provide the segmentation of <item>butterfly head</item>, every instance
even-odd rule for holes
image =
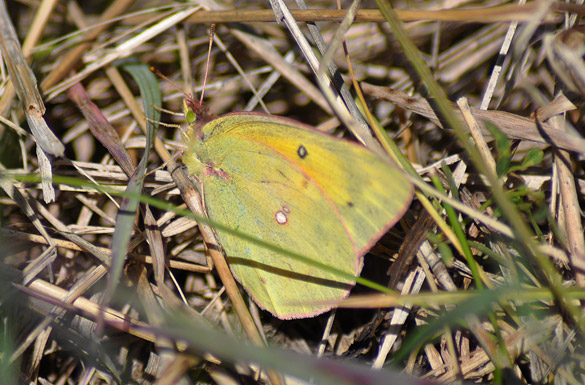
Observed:
[[[199,139],[202,139],[203,135],[202,131],[202,127],[211,120],[215,119],[215,115],[209,111],[209,108],[199,101],[194,100],[191,95],[186,95],[183,101],[183,110],[185,118],[189,126],[190,131],[195,134],[196,134]]]

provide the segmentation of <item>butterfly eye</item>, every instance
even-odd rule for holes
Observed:
[[[196,122],[197,118],[197,116],[195,112],[186,99],[184,99],[183,102],[183,109],[185,117],[186,120],[189,125],[191,125]]]

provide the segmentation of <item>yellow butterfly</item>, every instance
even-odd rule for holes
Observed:
[[[412,199],[412,186],[397,167],[386,162],[364,147],[317,131],[311,127],[289,119],[257,113],[232,113],[204,122],[195,123],[194,103],[187,100],[185,110],[190,129],[183,161],[191,172],[201,181],[203,199],[209,219],[310,258],[354,276],[359,275],[363,265],[363,256],[403,215]],[[324,271],[290,257],[246,241],[222,231],[216,231],[233,274],[259,306],[281,319],[312,317],[331,309],[334,302],[346,297],[355,282],[328,271]]]

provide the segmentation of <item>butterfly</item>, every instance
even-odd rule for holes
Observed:
[[[191,100],[185,99],[185,116],[190,126],[183,161],[189,170],[201,183],[202,196],[207,215],[211,221],[251,235],[263,241],[297,253],[353,276],[358,276],[363,266],[363,256],[403,215],[411,202],[413,191],[412,185],[398,168],[359,144],[330,136],[302,123],[286,118],[259,113],[245,112],[232,113],[216,118]],[[335,302],[346,297],[355,282],[332,271],[320,269],[287,255],[246,241],[228,232],[215,230],[233,274],[259,307],[282,319],[304,318],[315,316],[331,309]]]

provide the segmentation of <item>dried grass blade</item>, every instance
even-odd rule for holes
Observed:
[[[82,80],[97,70],[111,64],[114,60],[126,57],[134,52],[135,48],[139,46],[179,23],[199,9],[198,7],[193,7],[173,14],[155,25],[132,38],[119,45],[99,59],[89,64],[80,72],[74,76],[58,84],[47,91],[49,100],[53,98],[76,83]]]
[[[541,123],[538,127],[533,120],[513,114],[501,111],[485,111],[474,108],[470,110],[477,121],[483,123],[492,123],[508,136],[513,138],[531,141],[546,144],[550,144],[560,148],[581,153],[585,153],[585,139],[571,135],[564,131],[556,129],[551,125],[547,123]],[[385,87],[374,86],[366,83],[362,83],[362,89],[367,93],[373,96],[387,100],[405,109],[426,117],[430,119],[434,123],[442,127],[442,124],[427,100],[422,98],[412,97],[400,91]],[[460,111],[455,111],[456,116],[462,119]],[[489,134],[484,127],[480,127],[485,134]],[[454,108],[456,104],[452,104]]]
[[[108,22],[125,12],[134,2],[133,0],[120,0],[112,3],[110,7],[105,10],[94,28],[90,29],[84,37],[86,39],[66,54],[59,64],[59,66],[44,79],[41,84],[41,89],[46,90],[62,79],[67,74],[68,74],[79,61],[84,53],[90,46],[90,42],[99,36],[104,31],[111,26]]]
[[[10,76],[16,91],[19,97],[24,104],[26,117],[32,132],[40,147],[46,152],[55,156],[62,156],[64,153],[64,146],[56,136],[52,132],[42,117],[45,111],[44,104],[36,85],[36,79],[23,54],[16,32],[8,15],[4,1],[0,1],[0,46],[2,53],[7,65]]]
[[[104,146],[124,171],[128,175],[132,173],[135,166],[133,165],[132,160],[121,142],[118,134],[96,105],[91,101],[84,88],[79,82],[70,88],[67,93],[68,97],[75,103],[88,122],[89,128],[94,137]]]

